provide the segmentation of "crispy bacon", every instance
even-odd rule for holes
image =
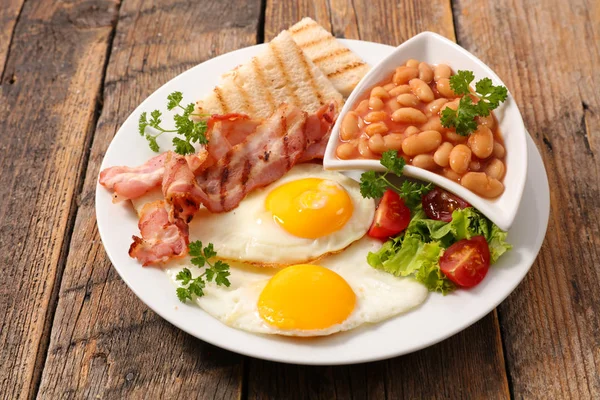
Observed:
[[[207,148],[202,148],[195,154],[184,156],[190,168],[197,175],[227,153],[231,148],[244,140],[248,135],[254,131],[261,121],[251,119],[245,114],[226,114],[224,115],[214,115],[208,119],[207,137],[209,141]],[[141,165],[136,167],[119,166],[107,168],[101,172],[99,182],[108,189],[114,191],[114,202],[136,198],[141,196],[162,183],[164,174],[164,164],[166,157],[166,152],[153,158]]]
[[[336,103],[332,103],[327,106],[321,107],[317,113],[310,116],[307,121],[308,129],[314,130],[318,132],[323,136],[315,143],[311,144],[302,155],[298,161],[299,163],[309,161],[316,159],[320,159],[322,160],[325,155],[325,148],[327,147],[327,143],[331,134],[331,128],[335,122],[336,114]]]
[[[189,223],[199,208],[206,196],[197,183],[194,174],[183,156],[168,151],[165,166],[165,171],[162,186],[163,194],[168,205],[170,206],[169,215],[171,222],[179,219],[186,223]]]
[[[302,155],[298,161],[298,163],[308,162],[309,161],[323,159],[325,151],[330,134],[328,133],[323,139],[311,145],[304,151]]]
[[[170,221],[164,201],[159,200],[145,205],[140,213],[141,217],[138,225],[141,233],[142,238],[133,235],[133,242],[130,247],[129,252],[130,256],[137,259],[145,266],[167,261],[172,258],[187,254],[188,238],[188,226],[180,220],[173,222]]]
[[[335,104],[326,105],[313,116],[309,117],[298,108],[283,103],[271,117],[262,124],[242,143],[235,146],[214,165],[206,169],[197,179],[200,186],[208,197],[202,202],[210,212],[225,212],[235,208],[248,193],[257,188],[265,186],[277,180],[293,167],[300,159],[307,148],[319,141],[329,132],[334,119]]]
[[[110,167],[104,170],[100,174],[99,183],[108,189],[113,190],[114,194],[113,202],[136,198],[144,194],[159,185],[162,181],[164,170],[164,161],[167,154],[161,154],[151,159],[142,165],[135,167],[120,166]]]
[[[307,135],[316,143],[322,142],[326,137],[328,138],[332,127],[335,122],[337,115],[337,103],[333,102],[323,106],[314,114],[307,117]]]
[[[331,128],[335,122],[336,116],[336,103],[330,103],[330,104],[322,107],[314,114],[308,117],[307,124],[307,129],[310,131],[318,132],[319,140],[307,147],[297,163],[300,163],[310,161],[316,159],[323,159],[328,140],[331,132]]]
[[[211,117],[208,123],[209,145],[196,154],[184,157],[171,152],[155,157],[139,167],[111,167],[100,173],[100,184],[115,191],[115,198],[130,199],[140,196],[161,183],[165,200],[156,201],[145,205],[140,214],[139,228],[142,237],[133,236],[133,242],[129,251],[130,256],[136,258],[146,266],[162,262],[186,254],[189,241],[188,224],[202,203],[212,212],[225,212],[235,208],[246,195],[254,189],[268,185],[281,177],[298,162],[321,158],[335,117],[336,103],[322,107],[316,114],[309,116],[298,108],[284,104],[268,119],[261,122],[239,114],[230,114]]]
[[[184,156],[187,162],[189,167],[192,171],[196,171],[201,172],[205,167],[209,158],[208,152],[205,148],[201,148],[197,153]]]
[[[236,145],[244,141],[249,135],[255,131],[262,121],[250,119],[247,115],[241,114],[226,114],[224,115],[214,115],[208,120],[207,137],[209,140],[207,147],[209,158],[203,165],[203,170],[212,165],[220,159]],[[202,171],[192,170],[197,174]]]

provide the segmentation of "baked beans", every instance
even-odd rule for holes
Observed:
[[[468,136],[461,136],[452,128],[443,127],[440,120],[441,112],[447,107],[457,110],[460,99],[450,87],[451,68],[446,64],[432,65],[412,59],[397,68],[389,78],[372,87],[355,104],[352,110],[345,115],[340,127],[340,142],[336,150],[337,157],[341,159],[379,159],[382,153],[389,150],[397,151],[410,165],[429,170],[457,182],[482,197],[493,198],[499,196],[505,190],[502,180],[506,173],[505,148],[493,113],[486,117],[476,117],[477,130]]]
[[[419,75],[419,79],[427,83],[431,83],[434,77],[434,73],[432,67],[427,64],[427,63],[422,62],[418,64]]]

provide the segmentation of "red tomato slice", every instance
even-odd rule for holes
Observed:
[[[403,231],[408,225],[410,221],[410,211],[398,194],[392,190],[388,189],[384,194],[376,210],[374,220],[368,232],[368,235],[375,238],[386,239]]]
[[[452,212],[457,209],[461,209],[469,207],[471,205],[459,197],[444,190],[439,188],[435,188],[422,198],[423,210],[430,219],[439,220],[449,222],[452,220]]]
[[[457,242],[450,246],[444,253],[440,259],[439,263],[441,271],[453,282],[459,286],[467,288],[472,287],[480,283],[484,278],[489,270],[490,260],[490,254],[488,245],[484,236],[476,236],[470,239],[464,239]]]

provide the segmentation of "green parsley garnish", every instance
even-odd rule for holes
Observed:
[[[197,267],[202,268],[208,265],[205,269],[203,273],[194,279],[190,270],[186,267],[176,275],[176,280],[181,282],[182,286],[176,289],[177,296],[181,302],[185,303],[187,299],[192,300],[193,296],[201,297],[204,295],[205,281],[212,282],[214,278],[216,285],[230,287],[230,282],[227,277],[230,275],[228,263],[218,260],[213,263],[209,260],[217,255],[211,242],[205,248],[200,240],[188,244],[189,253],[192,257],[190,262]]]
[[[386,189],[390,187],[400,193],[400,188],[391,183],[386,177],[390,172],[398,176],[402,176],[402,171],[405,165],[405,161],[403,157],[398,157],[397,151],[389,150],[382,154],[380,162],[388,170],[381,174],[374,171],[369,171],[362,173],[360,181],[360,191],[362,196],[366,198],[378,198],[382,197]]]
[[[433,185],[429,184],[425,185],[417,182],[404,181],[402,185],[399,187],[390,182],[387,176],[390,172],[401,177],[405,162],[404,157],[399,157],[397,151],[390,150],[383,153],[379,162],[388,170],[382,173],[378,173],[374,171],[369,171],[362,173],[360,181],[360,190],[363,197],[368,198],[378,198],[382,197],[386,189],[390,188],[396,191],[403,199],[408,207],[413,208],[421,202],[421,196],[433,189]]]
[[[492,110],[498,107],[500,103],[506,100],[507,96],[507,89],[503,86],[494,86],[490,78],[484,78],[478,81],[475,85],[475,95],[480,99],[475,105],[470,96],[470,84],[475,78],[472,71],[458,71],[458,73],[450,78],[450,86],[455,93],[464,96],[460,99],[457,111],[447,107],[441,112],[441,123],[443,127],[450,128],[454,127],[457,133],[463,136],[467,136],[478,128],[474,117],[481,116],[488,116]]]
[[[421,202],[422,196],[428,193],[434,189],[434,185],[430,183],[426,184],[405,180],[401,187],[400,195],[403,199],[405,203],[411,210],[418,206]]]
[[[156,152],[161,151],[156,140],[160,135],[167,132],[174,133],[182,137],[174,137],[172,142],[175,148],[175,152],[182,155],[193,154],[195,150],[192,143],[208,144],[205,134],[207,127],[207,121],[203,119],[197,122],[191,121],[190,116],[206,117],[206,115],[193,113],[195,104],[191,103],[186,106],[182,106],[183,96],[181,92],[176,91],[170,94],[167,98],[167,109],[170,111],[176,108],[183,110],[183,114],[177,114],[173,117],[176,129],[164,129],[161,125],[162,112],[158,110],[151,111],[149,120],[147,113],[143,112],[140,116],[138,126],[140,135],[145,137],[151,149]],[[146,132],[148,127],[150,127],[159,132],[155,134]]]

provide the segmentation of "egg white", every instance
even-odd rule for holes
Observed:
[[[375,203],[373,199],[362,198],[358,182],[338,172],[323,170],[323,166],[316,164],[301,164],[294,167],[284,176],[272,184],[252,192],[242,200],[236,209],[225,213],[210,213],[204,206],[197,212],[189,225],[189,233],[190,241],[200,240],[204,243],[212,243],[220,258],[260,265],[280,266],[310,262],[328,254],[340,251],[365,235],[371,224],[375,210]],[[345,189],[353,205],[353,214],[341,229],[330,234],[314,239],[301,238],[290,234],[274,221],[272,214],[265,207],[265,200],[269,193],[278,186],[289,182],[308,178],[318,178],[335,182]],[[138,213],[146,203],[163,198],[160,190],[154,190],[131,202]]]
[[[283,330],[268,324],[259,316],[257,306],[259,296],[271,277],[277,273],[279,269],[258,267],[236,263],[230,265],[230,287],[217,286],[213,283],[208,283],[205,289],[205,295],[194,300],[202,309],[228,326],[250,332],[291,336],[321,336],[352,329],[366,323],[376,323],[410,310],[424,302],[428,294],[426,287],[410,278],[400,278],[373,268],[367,263],[366,258],[369,251],[377,251],[382,243],[368,237],[364,237],[342,252],[313,263],[333,270],[345,279],[356,295],[356,303],[355,308],[348,318],[341,323],[322,330]],[[173,262],[167,272],[176,285],[175,276],[186,264],[185,259]],[[194,275],[198,274],[198,269],[191,266]]]
[[[190,224],[190,240],[200,240],[204,243],[212,243],[220,258],[253,263],[282,265],[297,264],[316,259],[326,254],[342,250],[363,236],[367,232],[374,216],[375,204],[372,199],[366,199],[361,196],[359,186],[356,181],[337,172],[323,170],[322,165],[312,164],[302,164],[292,168],[285,176],[270,185],[249,194],[236,209],[226,213],[213,214],[202,208]],[[314,239],[301,238],[290,234],[274,221],[272,214],[265,207],[266,196],[275,188],[285,183],[306,178],[319,178],[335,182],[345,189],[353,204],[353,214],[341,229],[328,235]]]

